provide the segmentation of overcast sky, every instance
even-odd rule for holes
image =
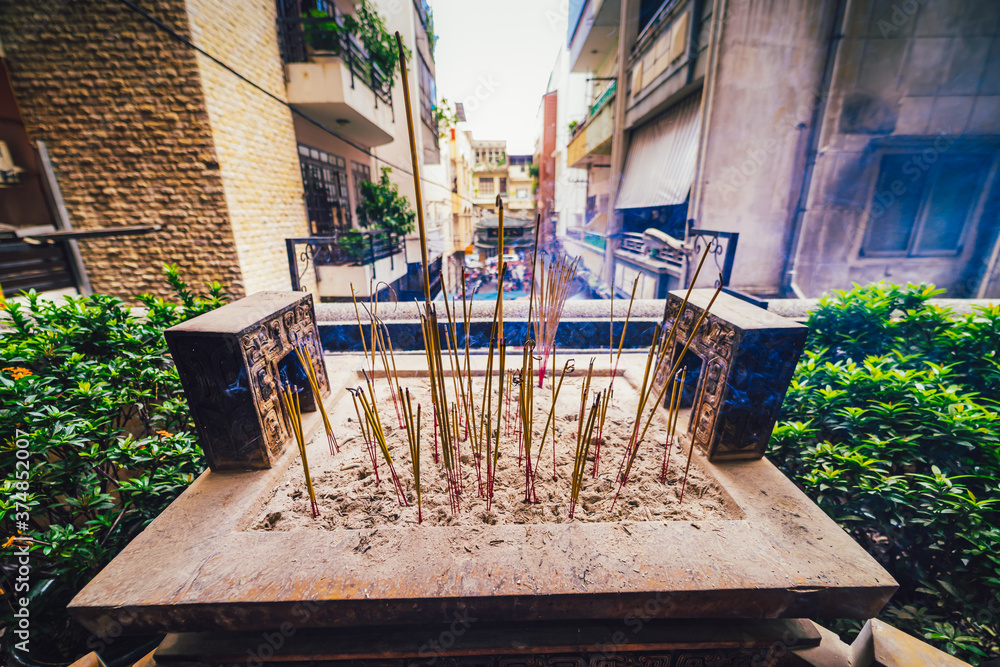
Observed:
[[[567,0],[431,0],[436,34],[439,35],[435,56],[438,96],[453,102],[464,102],[468,121],[459,127],[472,131],[476,139],[507,139],[509,154],[533,154],[537,135],[536,118],[541,98],[561,44],[566,40]]]

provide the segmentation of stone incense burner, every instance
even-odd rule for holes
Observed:
[[[762,455],[804,337],[802,326],[727,296],[711,308],[710,326],[691,351],[702,359],[703,404],[693,404],[688,437],[695,441],[695,463],[722,488],[731,517],[724,520],[497,525],[469,534],[460,526],[393,526],[356,530],[253,531],[252,522],[288,467],[299,459],[273,401],[276,376],[295,342],[304,343],[316,362],[323,360],[311,299],[301,293],[262,293],[181,325],[167,333],[212,466],[72,601],[70,612],[95,634],[117,636],[118,632],[169,634],[153,658],[162,663],[343,662],[377,665],[431,664],[607,666],[628,663],[669,666],[764,664],[776,646],[816,646],[820,636],[805,618],[869,618],[875,616],[897,587],[892,578]],[[359,355],[326,356],[320,397],[333,416],[352,409],[346,387],[358,385]],[[634,387],[641,378],[645,353],[624,354],[619,370],[621,385]],[[399,355],[400,371],[414,376],[425,372],[423,355]],[[305,432],[319,436],[321,421],[314,411],[305,419]],[[314,437],[308,453],[320,457],[327,444]],[[698,290],[691,303],[695,313],[705,300]],[[378,535],[379,549],[358,548]],[[597,355],[609,374],[607,350]]]

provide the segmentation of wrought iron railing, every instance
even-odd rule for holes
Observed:
[[[740,233],[698,229],[691,229],[688,233],[688,238],[684,248],[675,248],[662,244],[657,244],[653,247],[646,243],[644,234],[634,233],[626,233],[622,234],[619,250],[661,262],[681,266],[687,261],[701,256],[707,246],[711,246],[711,254],[717,271],[722,277],[722,285],[728,285],[730,279]]]
[[[607,248],[609,241],[613,242],[617,235],[609,235],[579,227],[568,227],[565,232],[566,237],[574,239],[594,248],[602,251]]]
[[[617,80],[611,80],[590,107],[589,110],[588,117],[595,116],[613,97],[616,91],[617,84]]]
[[[639,254],[644,254],[645,245],[643,235],[638,233],[624,233],[620,247],[623,250]]]
[[[404,251],[405,238],[380,230],[349,230],[332,236],[293,238],[285,239],[291,280],[293,290],[300,290],[301,280],[309,266],[360,266],[374,264],[377,260],[396,255]]]
[[[669,247],[664,245],[653,248],[647,246],[644,235],[640,233],[630,233],[623,233],[619,249],[623,251],[628,252],[642,256],[647,259],[653,259],[663,262],[678,265],[682,263],[685,257],[685,253],[681,250]]]
[[[379,99],[391,107],[393,78],[383,71],[371,58],[355,35],[351,34],[345,25],[344,14],[331,2],[319,0],[316,8],[310,16],[296,16],[290,8],[285,15],[277,18],[279,41],[283,60],[286,64],[308,62],[318,56],[338,56],[350,70],[352,88],[358,78],[376,94],[376,107]],[[287,3],[294,6],[298,3]]]

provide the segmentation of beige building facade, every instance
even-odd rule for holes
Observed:
[[[140,292],[166,294],[161,265],[176,262],[193,285],[218,279],[234,296],[296,286],[316,290],[319,297],[343,297],[335,265],[322,272],[302,248],[294,253],[304,262],[290,271],[286,239],[333,238],[362,224],[357,215],[361,182],[378,179],[380,167],[391,167],[391,179],[413,204],[414,194],[400,74],[391,79],[371,64],[358,41],[315,34],[301,19],[299,3],[269,0],[155,0],[142,8],[167,29],[118,2],[52,3],[49,8],[1,0],[0,33],[12,93],[30,141],[45,143],[70,224],[79,229],[155,223],[161,230],[140,236],[85,239],[78,244],[93,291],[129,297]],[[434,110],[436,102],[432,45],[427,32],[432,19],[426,2],[401,3],[374,2],[390,30],[399,30],[414,54],[408,71],[422,168],[441,164]],[[363,295],[372,281],[406,282],[421,258],[403,245],[382,250],[392,267],[389,273],[375,269],[385,262],[351,259],[352,270],[366,265]],[[424,202],[435,230],[450,219],[450,191],[444,171],[424,181]],[[355,10],[352,2],[316,0],[308,4],[338,23]],[[427,203],[440,200],[437,214]],[[322,284],[339,286],[333,293]]]

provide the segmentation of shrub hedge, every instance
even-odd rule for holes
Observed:
[[[207,298],[196,298],[174,268],[166,266],[166,277],[177,293],[179,304],[148,296],[137,297],[147,309],[142,316],[118,298],[97,295],[52,302],[29,292],[24,304],[12,302],[5,304],[3,322],[9,329],[0,332],[0,467],[5,472],[0,491],[0,529],[6,548],[0,552],[1,624],[4,628],[2,647],[24,663],[67,662],[94,648],[107,648],[69,618],[65,608],[69,600],[205,468],[176,370],[169,357],[163,335],[165,328],[221,305],[226,298],[220,285],[210,285]],[[16,650],[17,637],[13,635],[15,598],[30,598],[31,636],[28,656]],[[19,545],[30,550],[30,575],[27,582],[17,580]]]
[[[769,457],[894,576],[901,587],[882,614],[888,622],[974,664],[999,655],[997,638],[1000,619],[1000,404],[1000,306],[983,307],[960,317],[928,300],[940,292],[926,285],[895,286],[881,283],[827,296],[809,318],[809,340],[784,403],[782,417],[771,439]],[[839,629],[849,631],[851,624],[840,623]]]

